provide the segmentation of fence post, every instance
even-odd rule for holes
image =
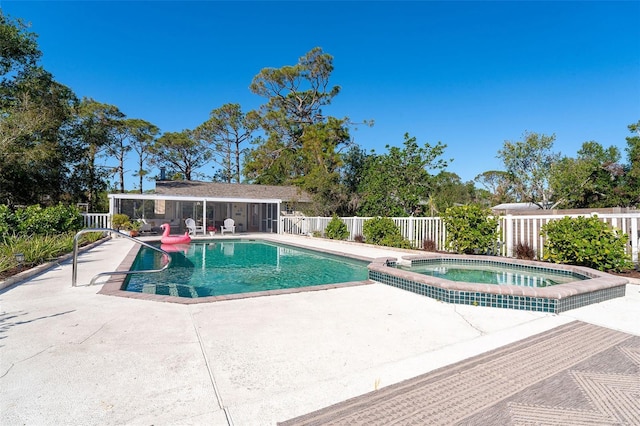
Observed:
[[[631,232],[630,239],[631,237],[632,255],[632,261],[637,264],[638,260],[638,233],[638,221],[636,217],[631,220]]]
[[[505,233],[506,257],[513,257],[513,219],[512,215],[509,214],[505,216]]]

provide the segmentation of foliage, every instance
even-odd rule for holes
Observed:
[[[431,216],[436,216],[439,212],[444,211],[449,207],[459,204],[466,204],[476,202],[476,191],[472,181],[464,183],[457,174],[449,172],[443,170],[433,177],[431,185],[432,189],[427,200],[427,205],[418,210],[419,213]]]
[[[442,219],[445,224],[447,230],[446,241],[445,243],[448,249],[458,253],[485,253],[494,249],[495,244],[499,237],[498,232],[499,219],[493,216],[491,210],[475,205],[465,205],[463,206],[456,206],[448,208],[442,216]]]
[[[16,229],[17,229],[16,224],[16,219],[15,214],[12,209],[5,205],[0,204],[0,235],[4,235],[8,234]]]
[[[560,158],[560,154],[551,151],[555,140],[555,135],[548,136],[541,134],[527,132],[523,136],[524,140],[515,142],[505,141],[502,150],[499,150],[498,155],[502,160],[511,180],[518,201],[534,203],[543,209],[555,208],[557,202],[554,198],[554,194],[550,184],[550,179],[552,167]]]
[[[114,229],[119,230],[124,229],[128,229],[128,228],[130,224],[130,219],[128,215],[120,213],[119,213],[112,215],[111,222]]]
[[[423,241],[423,250],[431,252],[433,252],[437,251],[437,246],[435,241],[431,239],[426,239],[424,240]]]
[[[589,217],[580,216],[575,218],[566,217],[549,222],[541,227],[541,232],[545,236],[544,253],[544,259],[556,263],[562,263],[589,267],[603,271],[620,271],[630,268],[632,264],[625,250],[628,237],[601,220],[597,216]]]
[[[0,275],[4,272],[19,267],[15,257],[16,253],[22,253],[24,257],[23,267],[28,268],[54,259],[73,250],[75,232],[70,232],[54,235],[5,235],[0,238]],[[88,233],[81,236],[78,245],[82,245],[96,241],[104,237],[102,233]]]
[[[518,242],[515,250],[516,258],[519,259],[532,260],[536,258],[536,254],[534,249],[526,242]]]
[[[418,144],[416,138],[404,134],[404,148],[392,147],[387,145],[388,153],[384,155],[372,155],[368,157],[358,189],[361,196],[361,204],[357,214],[364,216],[407,216],[421,212],[430,192],[432,179],[429,173],[429,169],[442,169],[447,166],[447,162],[439,158],[443,153],[446,146],[438,142],[434,147],[427,143],[421,148]]]
[[[131,148],[137,155],[137,162],[138,168],[135,174],[133,175],[139,177],[139,192],[143,194],[143,179],[149,172],[145,169],[145,165],[150,158],[151,152],[150,152],[153,142],[159,131],[158,127],[142,119],[127,119],[126,124],[128,127],[130,135],[130,144]]]
[[[640,201],[640,120],[638,122],[628,126],[629,131],[635,135],[626,138],[627,144],[626,150],[629,167],[628,165],[626,184],[624,188],[625,195],[629,201],[629,205],[633,205],[637,206]]]
[[[39,49],[36,40],[36,34],[27,31],[27,26],[20,20],[14,21],[10,19],[0,10],[0,39],[3,43],[0,43],[0,76],[3,76],[13,71],[17,72],[36,65],[37,60],[41,57],[42,53]]]
[[[63,132],[69,121],[75,97],[69,88],[54,81],[53,76],[37,64],[42,54],[36,43],[37,35],[27,31],[27,26],[21,21],[12,21],[0,11],[0,199],[9,205],[38,203],[46,198],[57,200],[61,197],[67,181],[68,161],[72,154],[69,150],[68,142],[63,136]]]
[[[212,147],[213,153],[212,158],[214,162],[221,167],[220,174],[221,180],[228,183],[234,182],[241,183],[241,164],[248,149],[241,145],[252,141],[252,135],[259,125],[259,118],[256,112],[243,113],[240,104],[226,104],[221,107],[211,111],[209,119],[195,130],[197,138]]]
[[[0,234],[13,234],[22,236],[43,235],[53,235],[70,232],[76,232],[83,228],[83,219],[78,209],[74,206],[65,206],[61,204],[44,208],[38,205],[33,205],[13,211],[6,206],[0,206],[0,230]]]
[[[349,232],[346,224],[335,214],[334,214],[325,229],[325,236],[330,239],[344,240],[348,238],[350,233]]]
[[[360,206],[361,200],[360,195],[358,191],[365,167],[369,158],[369,154],[358,145],[351,145],[347,151],[342,154],[342,164],[339,170],[340,176],[341,202],[336,209],[338,213],[343,216],[355,216]]]
[[[70,179],[70,185],[74,193],[79,195],[81,201],[89,203],[89,211],[96,211],[105,210],[104,201],[100,194],[107,190],[107,181],[110,171],[98,165],[98,160],[105,154],[108,147],[116,145],[115,130],[119,125],[119,120],[124,116],[115,106],[98,102],[90,98],[83,98],[78,107],[74,122],[70,131],[70,137],[77,142],[78,159],[73,168],[73,172]]]
[[[399,229],[391,219],[387,217],[376,217],[366,220],[363,224],[363,234],[367,243],[385,246],[404,248],[411,248],[411,243],[403,238]]]
[[[616,147],[612,146],[606,149],[595,141],[584,142],[576,158],[564,157],[553,165],[550,180],[553,191],[561,202],[557,204],[568,208],[611,207],[627,204],[618,194],[617,188],[620,184],[625,171],[620,163],[620,152]]]
[[[339,93],[340,89],[337,85],[329,89],[329,79],[333,69],[333,57],[323,52],[321,48],[316,47],[299,59],[296,65],[262,69],[254,78],[250,86],[252,92],[267,99],[267,103],[261,106],[258,112],[261,126],[267,135],[266,141],[258,140],[260,144],[248,154],[245,172],[249,179],[262,184],[290,184],[291,180],[304,176],[301,169],[313,166],[302,161],[303,139],[317,139],[308,132],[318,132],[318,125],[328,124],[326,118],[322,113],[321,107],[330,104],[332,99]],[[326,153],[330,157],[335,153],[330,148]],[[344,124],[346,120],[333,119]],[[323,161],[316,166],[325,166]],[[349,141],[343,138],[341,142]]]
[[[492,170],[481,173],[474,178],[474,181],[485,187],[490,196],[489,200],[489,204],[493,206],[505,203],[515,202],[515,198],[513,190],[513,185],[508,172]]]
[[[206,164],[210,159],[212,155],[211,150],[206,143],[198,139],[195,131],[184,130],[181,132],[169,132],[165,133],[153,143],[150,149],[152,156],[151,164],[161,167],[166,167],[170,170],[172,175],[179,176],[183,179],[190,181],[197,174],[196,170]]]
[[[267,98],[267,102],[258,109],[260,124],[265,133],[265,139],[259,138],[254,141],[254,148],[247,153],[244,171],[246,177],[254,183],[277,185],[295,185],[312,194],[314,202],[313,214],[327,215],[331,212],[342,211],[349,201],[349,194],[340,183],[340,170],[343,159],[341,152],[353,145],[349,129],[355,125],[348,117],[340,118],[324,115],[322,108],[329,105],[334,97],[341,91],[339,86],[330,86],[329,81],[333,68],[333,57],[318,48],[314,48],[298,60],[296,65],[273,68],[265,68],[254,78],[250,88],[254,93]],[[363,123],[371,126],[371,121]]]

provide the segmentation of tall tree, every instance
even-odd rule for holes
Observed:
[[[88,202],[90,211],[100,211],[105,209],[104,200],[99,197],[107,188],[107,179],[111,170],[100,165],[98,161],[104,154],[107,147],[114,144],[114,128],[118,120],[122,115],[118,108],[112,105],[101,103],[89,98],[83,98],[78,108],[78,112],[71,133],[72,137],[77,141],[81,151],[81,157],[74,167],[70,184],[75,192],[84,194],[84,201]]]
[[[631,124],[628,127],[629,131],[634,135],[626,138],[627,146],[625,149],[628,161],[626,183],[626,191],[630,200],[630,205],[638,206],[640,203],[640,119],[637,123]]]
[[[36,42],[36,35],[27,31],[27,27],[20,21],[12,21],[0,11],[0,199],[8,204],[33,204],[49,199],[53,202],[59,200],[65,187],[70,153],[62,134],[72,115],[75,97],[70,89],[54,81],[53,76],[37,64],[41,55]]]
[[[490,196],[489,203],[493,206],[505,203],[513,202],[515,199],[513,193],[513,185],[508,172],[492,170],[481,173],[474,178],[474,181],[481,185],[489,192]]]
[[[150,158],[152,145],[159,131],[158,127],[142,119],[128,119],[127,122],[131,138],[130,143],[131,148],[137,155],[137,165],[138,167],[135,174],[133,175],[139,177],[139,192],[143,194],[143,178],[148,174],[148,170],[145,169],[145,165]]]
[[[339,86],[330,87],[329,79],[333,69],[333,57],[318,48],[314,48],[301,58],[296,65],[279,68],[265,68],[254,78],[250,87],[252,92],[269,99],[259,110],[262,127],[266,134],[266,141],[258,140],[260,144],[248,154],[245,172],[250,179],[258,183],[281,184],[300,183],[303,176],[302,171],[310,168],[311,164],[300,164],[308,159],[303,152],[303,144],[309,144],[311,139],[321,137],[327,128],[346,130],[349,123],[347,118],[330,120],[322,114],[322,107],[329,105],[340,90]],[[313,143],[326,144],[325,149],[326,156],[321,159],[315,158],[319,167],[326,167],[325,161],[331,163],[336,148],[334,140],[328,141],[319,140]],[[349,144],[350,138],[341,138],[340,144]]]
[[[36,66],[42,54],[38,47],[36,39],[36,34],[28,31],[27,25],[21,20],[12,20],[0,10],[0,74],[3,84],[7,79],[11,78],[10,73],[21,73]]]
[[[418,145],[416,138],[405,134],[404,148],[392,147],[387,145],[388,153],[383,155],[373,155],[368,158],[359,188],[363,202],[357,214],[364,216],[406,216],[423,213],[422,206],[426,204],[432,189],[432,181],[431,170],[443,170],[449,162],[439,157],[444,153],[446,146],[439,141],[434,147],[427,143],[422,147]]]
[[[230,183],[234,182],[241,183],[241,173],[242,159],[248,148],[244,147],[246,143],[251,141],[252,135],[259,125],[259,118],[256,112],[243,113],[239,104],[226,104],[221,107],[211,111],[209,119],[195,130],[196,137],[202,141],[209,144],[213,151],[212,161],[221,167],[219,174],[223,181]]]
[[[564,157],[555,163],[552,167],[550,181],[556,200],[556,205],[571,208],[591,208],[620,206],[624,201],[618,195],[617,187],[624,173],[623,167],[620,163],[620,151],[615,147],[605,148],[597,142],[591,141],[583,143],[576,158]]]
[[[360,186],[365,169],[371,155],[359,146],[354,144],[342,155],[342,166],[340,169],[340,177],[342,196],[342,203],[336,211],[337,214],[343,216],[352,216],[356,214],[361,204],[361,198],[358,189]]]
[[[125,192],[125,184],[124,180],[125,170],[124,166],[127,153],[131,151],[131,146],[128,144],[131,136],[129,127],[124,114],[116,109],[113,116],[110,120],[112,120],[111,129],[112,127],[112,135],[110,143],[105,148],[106,155],[116,160],[117,164],[113,169],[113,174],[117,176],[120,194]]]
[[[181,132],[166,132],[151,145],[152,164],[162,167],[167,167],[174,178],[182,179],[191,181],[197,174],[196,170],[206,164],[210,159],[212,155],[210,147],[196,138],[193,131],[189,130],[184,130]]]
[[[560,158],[560,154],[552,151],[555,135],[548,136],[541,134],[527,132],[523,136],[523,141],[505,141],[502,150],[498,150],[498,156],[502,160],[514,186],[514,190],[519,201],[531,202],[543,209],[551,209],[558,205],[554,200],[553,190],[550,184],[550,178],[552,171],[552,167]]]
[[[444,212],[448,208],[458,204],[478,204],[476,197],[476,190],[472,181],[466,182],[462,182],[461,177],[454,173],[442,170],[432,178],[430,195],[432,199],[431,203],[434,205],[438,212]]]

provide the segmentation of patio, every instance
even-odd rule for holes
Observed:
[[[3,352],[0,361],[0,424],[145,424],[272,425],[469,358],[577,320],[640,336],[640,285],[627,285],[627,296],[556,315],[512,310],[447,304],[378,283],[355,287],[191,305],[155,302],[96,294],[100,286],[71,288],[71,265],[69,261],[0,292],[0,346]],[[79,256],[78,283],[87,283],[96,272],[115,270],[134,243],[114,238]],[[371,258],[405,254],[386,249],[289,235],[273,235],[285,241],[342,252],[352,252]]]

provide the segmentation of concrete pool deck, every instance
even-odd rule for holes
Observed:
[[[0,292],[0,424],[74,424],[93,425],[140,424],[272,425],[501,347],[577,320],[638,336],[640,332],[640,284],[627,284],[626,296],[558,314],[447,304],[382,284],[224,301],[205,304],[181,305],[97,294],[101,286],[71,287],[71,262],[66,262]],[[112,239],[79,256],[78,284],[87,284],[96,273],[115,270],[134,244],[126,239]],[[269,236],[286,242],[371,258],[403,256],[405,252],[313,238],[285,236]]]

